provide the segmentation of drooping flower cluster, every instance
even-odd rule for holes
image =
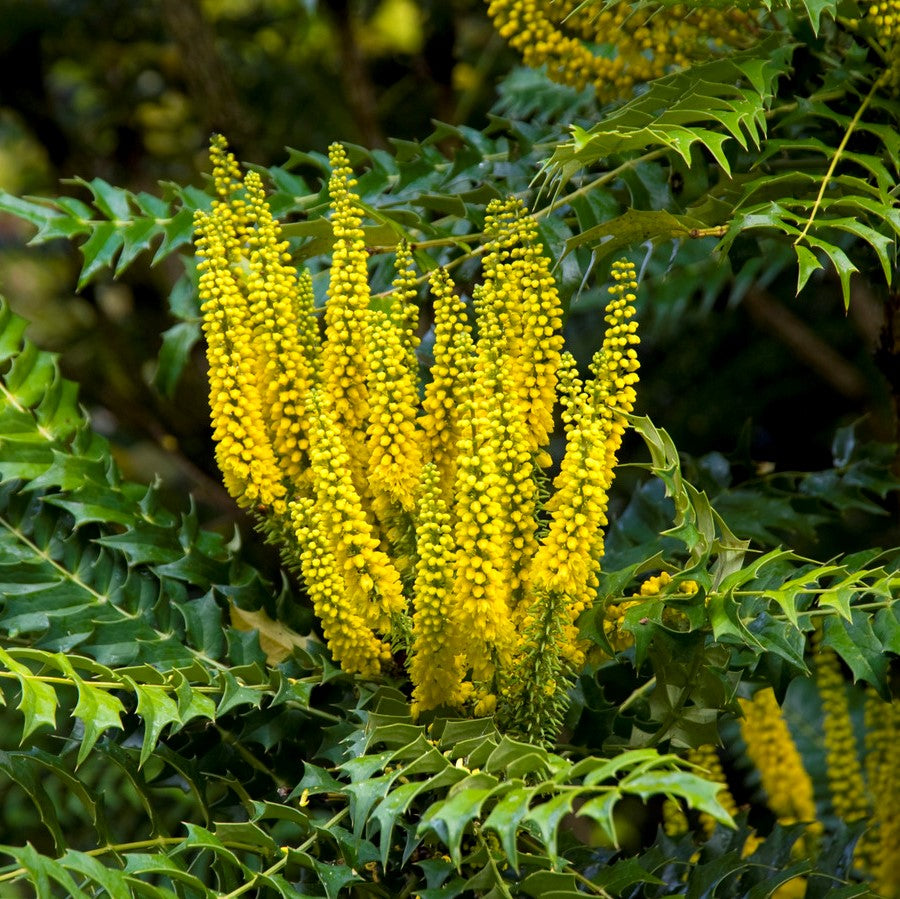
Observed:
[[[330,190],[334,247],[323,329],[314,305],[309,275],[293,270],[256,174],[243,177],[219,137],[211,147],[217,198],[210,212],[197,214],[200,289],[210,368],[210,401],[218,458],[228,489],[241,505],[254,511],[304,579],[332,653],[347,671],[375,676],[396,649],[405,652],[417,714],[443,705],[485,714],[497,709],[508,727],[541,740],[558,724],[570,678],[583,662],[575,621],[593,600],[602,553],[608,494],[637,379],[634,267],[615,263],[605,338],[585,382],[562,350],[560,300],[533,220],[518,200],[493,201],[486,210],[483,279],[466,304],[445,270],[430,275],[434,314],[433,364],[423,386],[417,358],[416,280],[408,247],[398,247],[394,288],[386,298],[370,295],[362,208],[343,147],[332,146]],[[547,451],[559,402],[568,443],[549,501],[545,495],[551,459]]]
[[[741,45],[746,39],[751,17],[737,9],[721,10],[695,5],[677,5],[660,9],[649,9],[624,2],[590,4],[577,0],[488,0],[489,13],[502,37],[515,49],[522,53],[525,64],[534,67],[545,65],[550,79],[581,89],[592,84],[603,102],[627,96],[635,85],[660,77],[675,67],[685,66],[717,49]]]

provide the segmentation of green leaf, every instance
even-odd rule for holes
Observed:
[[[144,719],[144,731],[139,764],[139,768],[143,766],[153,751],[164,727],[168,724],[181,724],[181,719],[176,702],[163,687],[147,684],[137,684],[130,676],[123,679],[137,696],[137,713]]]
[[[196,322],[178,322],[163,332],[162,342],[157,361],[157,368],[153,377],[153,384],[167,399],[172,397],[193,349],[201,337],[200,325]]]
[[[78,282],[78,290],[83,289],[97,273],[111,265],[113,260],[123,245],[124,239],[116,224],[112,222],[102,222],[95,227],[90,237],[80,248],[84,261],[81,275]]]
[[[528,812],[534,789],[524,786],[513,785],[494,806],[483,825],[483,830],[496,833],[512,868],[517,871],[519,867],[517,840],[517,832]]]
[[[10,654],[0,647],[0,664],[10,672],[19,683],[21,694],[17,708],[24,714],[24,724],[20,742],[25,742],[32,733],[45,726],[55,730],[58,701],[56,691],[52,685],[44,682],[26,666],[15,661]]]
[[[851,622],[835,617],[829,617],[824,621],[822,646],[832,648],[841,656],[851,669],[854,681],[863,680],[870,684],[887,700],[888,696],[886,678],[888,661],[883,651],[882,645],[873,631],[871,619],[863,611],[853,609]]]
[[[472,774],[457,783],[448,791],[447,798],[430,806],[423,816],[418,826],[417,835],[424,835],[430,831],[434,832],[448,848],[450,856],[457,866],[461,865],[461,849],[460,845],[463,834],[472,821],[480,815],[481,807],[497,787],[498,783],[496,778],[485,773]]]

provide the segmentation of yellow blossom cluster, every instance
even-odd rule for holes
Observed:
[[[623,1],[591,4],[575,0],[487,0],[489,13],[502,37],[515,49],[522,53],[525,64],[534,67],[545,65],[550,79],[581,89],[592,84],[603,102],[628,96],[634,86],[662,76],[675,67],[682,67],[723,48],[743,45],[752,29],[752,17],[739,10],[720,10],[689,4],[653,9]]]
[[[762,787],[766,795],[769,806],[781,824],[806,823],[808,834],[814,839],[822,830],[821,822],[817,821],[812,782],[806,770],[772,688],[766,687],[756,692],[752,698],[739,700],[744,717],[741,720],[741,734],[747,749],[747,754],[759,773]]]
[[[575,621],[593,601],[601,559],[609,489],[628,414],[633,410],[637,372],[634,267],[624,261],[614,264],[605,338],[584,381],[562,348],[560,299],[533,221],[519,200],[495,200],[486,209],[483,277],[466,304],[445,270],[430,273],[435,361],[425,374],[419,366],[417,284],[410,247],[398,246],[394,286],[386,296],[371,295],[363,211],[344,149],[332,146],[329,188],[334,247],[324,315],[316,311],[309,274],[294,269],[256,173],[243,177],[220,137],[211,147],[217,201],[196,219],[200,288],[210,372],[210,404],[219,462],[228,488],[241,505],[254,510],[305,582],[332,654],[346,670],[374,677],[398,650],[409,668],[415,714],[444,706],[485,714],[498,710],[505,726],[540,739],[557,725],[571,676],[585,661]],[[550,497],[546,498],[555,406],[560,405],[568,443]]]

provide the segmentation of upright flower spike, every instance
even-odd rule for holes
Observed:
[[[494,295],[508,359],[512,396],[521,402],[531,451],[540,452],[539,463],[546,467],[552,461],[544,450],[552,430],[556,381],[563,341],[561,332],[562,312],[558,291],[550,271],[550,263],[537,239],[537,224],[518,199],[490,204],[484,230],[493,237],[495,249],[485,258],[483,292]]]
[[[637,283],[634,265],[626,261],[616,261],[611,268],[615,284],[609,288],[611,299],[606,309],[605,319],[607,326],[602,346],[595,355],[591,365],[591,371],[594,377],[590,391],[593,406],[596,413],[608,426],[613,452],[617,452],[626,424],[625,415],[630,414],[634,407],[639,364],[636,348],[640,341],[637,332],[638,323],[634,320]]]
[[[847,823],[871,817],[871,808],[859,756],[845,683],[835,651],[818,647],[813,659],[813,667],[816,684],[822,701],[824,738],[826,753],[826,771],[834,812]]]
[[[344,149],[340,144],[333,144],[328,151],[332,172],[329,182],[332,210],[332,226],[335,238],[325,315],[325,341],[322,351],[322,379],[324,388],[332,403],[337,424],[348,451],[356,485],[359,490],[365,485],[368,456],[365,439],[369,408],[367,387],[368,357],[366,338],[368,331],[370,292],[368,281],[367,259],[359,198],[352,190],[356,183]]]
[[[382,520],[389,519],[399,508],[410,514],[415,509],[422,466],[421,444],[416,427],[418,404],[418,366],[414,351],[414,304],[408,288],[412,273],[409,249],[401,246],[397,256],[398,275],[389,311],[373,310],[370,314],[368,337],[369,363],[368,382],[369,404],[369,423],[367,434],[369,452],[368,475],[376,511]]]
[[[457,546],[455,592],[461,629],[467,634],[467,647],[475,681],[491,682],[498,665],[503,666],[509,659],[514,637],[510,613],[508,584],[504,580],[505,561],[502,556],[504,524],[501,520],[501,480],[498,468],[499,447],[502,436],[498,424],[496,383],[473,380],[463,399],[459,422],[458,460],[454,493],[455,540]]]
[[[464,683],[466,670],[465,639],[460,629],[454,599],[454,567],[456,552],[449,510],[441,494],[439,474],[434,463],[428,463],[423,470],[421,496],[416,528],[416,540],[419,556],[414,590],[413,641],[409,672],[413,686],[413,716],[440,706],[461,707],[472,692],[471,684]]]
[[[900,897],[900,869],[897,864],[897,848],[900,844],[900,774],[896,762],[896,748],[900,733],[900,704],[896,701],[886,702],[871,688],[867,688],[865,708],[866,751],[865,766],[870,793],[878,799],[873,805],[873,814],[868,828],[862,835],[856,851],[856,860],[860,862],[869,879],[871,888],[881,897]]]
[[[215,137],[211,147],[215,188],[218,197],[209,213],[198,212],[195,219],[196,241],[200,273],[199,290],[209,366],[210,406],[217,459],[226,488],[242,507],[249,508],[261,505],[280,515],[286,512],[286,490],[268,431],[263,393],[259,378],[260,357],[245,293],[244,274],[244,242],[249,224],[247,205],[240,195],[240,172],[234,157],[228,152],[223,138]]]
[[[748,756],[758,771],[770,808],[782,824],[806,822],[810,834],[814,837],[821,832],[821,825],[816,819],[812,782],[805,768],[772,689],[767,687],[756,692],[751,699],[741,699],[740,703],[744,716],[741,720],[741,733],[747,748]]]
[[[434,342],[430,381],[426,384],[422,404],[423,413],[419,420],[422,431],[422,441],[425,458],[434,462],[438,470],[443,496],[451,496],[456,476],[459,442],[461,435],[460,412],[469,383],[475,353],[473,337],[466,316],[466,306],[457,295],[452,280],[444,269],[438,269],[430,274],[430,285],[434,303]]]
[[[592,601],[603,551],[603,536],[607,523],[608,492],[613,480],[617,454],[626,424],[623,414],[633,408],[637,361],[633,346],[638,341],[635,322],[621,323],[633,315],[636,283],[632,263],[621,261],[613,264],[614,286],[610,288],[611,299],[607,307],[607,332],[592,366],[594,377],[579,393],[580,381],[573,376],[567,376],[568,393],[563,394],[563,420],[567,430],[567,449],[555,485],[555,494],[546,505],[551,514],[549,527],[533,560],[530,581],[537,592],[566,594],[570,601],[569,623],[574,624],[575,619]]]
[[[280,228],[272,216],[258,172],[249,172],[244,179],[248,227],[246,242],[248,256],[246,281],[247,301],[250,312],[250,324],[258,350],[259,370],[264,417],[268,425],[276,461],[283,476],[296,491],[308,481],[309,424],[305,408],[305,397],[318,381],[318,356],[312,333],[317,328],[311,304],[309,276],[299,279],[296,270],[288,264],[287,242],[280,239]]]
[[[378,638],[360,614],[348,609],[345,600],[347,588],[343,567],[335,555],[330,532],[331,524],[317,510],[315,501],[308,497],[302,497],[291,503],[292,519],[301,550],[299,557],[304,579],[316,613],[322,623],[323,632],[333,657],[349,672],[371,677],[379,673],[383,662],[389,661],[391,655],[389,646]]]

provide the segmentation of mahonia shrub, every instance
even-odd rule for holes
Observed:
[[[442,707],[496,716],[505,728],[540,741],[554,734],[560,725],[568,687],[585,660],[575,621],[596,595],[609,491],[638,376],[634,266],[624,261],[613,265],[605,336],[584,380],[562,347],[560,298],[532,218],[518,199],[494,200],[486,209],[483,281],[474,288],[470,310],[444,268],[428,276],[434,311],[433,366],[424,374],[417,359],[417,286],[410,246],[398,246],[393,290],[379,297],[370,291],[360,203],[344,149],[332,145],[330,183],[334,246],[325,311],[316,310],[310,274],[294,269],[256,172],[243,176],[220,136],[211,144],[216,201],[196,218],[202,309],[208,349],[211,412],[218,463],[229,491],[281,548],[286,562],[301,573],[332,654],[346,671],[373,678],[396,657],[407,662],[415,716]],[[548,447],[559,405],[566,449],[551,487]]]

